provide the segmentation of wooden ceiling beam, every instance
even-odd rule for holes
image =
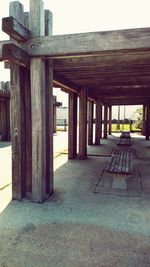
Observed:
[[[21,41],[27,41],[30,37],[30,33],[29,29],[28,29],[20,22],[15,18],[11,16],[10,17],[6,17],[2,19],[2,30],[6,33],[12,37],[16,40]]]
[[[104,52],[109,51],[114,51],[114,52],[119,50],[123,51],[142,50],[150,50],[150,28],[143,28],[139,29],[134,29],[124,30],[110,31],[96,32],[88,33],[70,34],[58,35],[42,37],[32,38],[24,44],[24,48],[30,56],[43,56],[55,58],[79,57],[86,57],[90,55],[97,55]]]
[[[53,85],[61,88],[66,92],[73,92],[78,93],[80,89],[80,87],[68,80],[64,77],[54,72],[53,75]]]

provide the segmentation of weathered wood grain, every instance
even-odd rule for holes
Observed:
[[[24,82],[24,68],[13,63],[12,62],[10,72],[11,76],[10,80],[11,86],[11,127],[12,149],[12,191],[14,199],[21,200],[26,194],[26,154],[25,121],[25,99],[24,95],[25,91]],[[10,2],[9,9],[9,15],[14,17],[21,22],[23,18],[23,6],[17,1],[15,2]]]
[[[102,136],[102,107],[101,100],[96,100],[96,114],[95,129],[95,145],[99,145],[100,143],[100,139]]]
[[[68,91],[66,92],[75,92],[75,93],[79,92],[80,86],[77,86],[77,85],[73,83],[69,80],[55,72],[54,71],[53,80],[54,86],[59,86],[59,87],[64,89]]]
[[[69,106],[68,117],[69,121],[68,126],[68,159],[72,159],[76,158],[77,154],[77,94],[72,92],[70,92],[69,95]]]
[[[80,90],[79,97],[79,153],[78,155],[79,159],[86,159],[87,155],[87,88],[84,88]]]
[[[23,26],[23,24],[18,21],[13,17],[6,17],[8,18],[3,18],[2,21],[2,30],[10,36],[14,38],[15,40],[20,41],[27,41],[30,37],[30,31],[26,28]]]
[[[107,139],[107,129],[108,123],[107,125],[108,121],[108,106],[106,105],[104,105],[104,134],[103,138],[106,139]]]
[[[54,188],[54,184],[53,165],[53,64],[52,60],[45,60],[45,78],[46,98],[46,193],[50,196],[53,192]],[[52,25],[53,21],[52,18],[52,14],[49,10],[45,10],[44,15],[45,13],[45,35],[51,35],[52,33]]]
[[[93,143],[93,122],[94,106],[94,102],[89,100],[88,103],[88,145],[92,145]]]
[[[33,57],[30,64],[31,82],[31,103],[32,110],[31,108],[32,120],[32,200],[35,202],[42,202],[46,199],[47,195],[46,190],[46,96],[45,73],[45,60],[39,57],[35,58]],[[31,36],[39,36],[44,35],[44,28],[45,30],[44,21],[44,15],[43,2],[40,0],[31,0],[30,3],[29,28],[31,32]]]
[[[30,64],[30,59],[27,53],[20,48],[14,44],[13,43],[11,44],[4,44],[2,47],[2,58],[5,60],[7,60],[17,64],[21,66],[29,68]]]
[[[105,51],[115,51],[120,50],[124,51],[138,49],[150,49],[150,28],[137,29],[121,30],[113,31],[95,32],[89,33],[69,34],[46,37],[31,38],[25,45],[25,48],[31,56],[40,56],[61,57],[67,57],[71,56],[78,57],[82,55],[84,56],[95,55]]]
[[[108,108],[109,110],[109,135],[111,135],[112,119],[112,106],[110,104]]]

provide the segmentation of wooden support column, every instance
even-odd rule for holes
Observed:
[[[89,100],[88,103],[88,145],[93,145],[93,116],[94,106],[94,102]]]
[[[12,151],[12,195],[13,199],[21,200],[26,194],[26,139],[25,115],[25,69],[13,63],[11,64],[10,73],[11,95],[11,129]],[[23,5],[16,1],[14,2],[10,2],[9,9],[9,15],[14,17],[22,22],[24,17],[23,14]]]
[[[45,82],[46,92],[46,193],[50,196],[53,192],[54,188],[53,165],[53,64],[52,60],[46,60],[45,63],[45,71],[46,79],[45,77],[46,84]],[[49,10],[45,10],[45,35],[48,36],[52,34],[52,25],[53,21],[52,14]]]
[[[74,159],[77,155],[77,94],[72,92],[70,92],[69,95],[69,111],[68,115],[69,115],[68,139],[68,159]]]
[[[57,101],[56,96],[53,96],[53,101],[54,99],[53,104],[53,133],[56,133],[57,131],[57,106],[56,105]]]
[[[99,145],[100,143],[100,139],[102,136],[102,106],[100,100],[97,100],[96,103],[96,115],[95,130],[95,145]]]
[[[7,99],[2,99],[4,100],[0,101],[0,132],[2,136],[1,135],[1,140],[4,141],[8,140],[7,139]]]
[[[79,97],[79,156],[78,154],[79,159],[86,159],[87,155],[87,90],[88,89],[84,88],[80,90]]]
[[[108,106],[106,105],[104,105],[104,139],[107,139],[107,127],[108,113]]]
[[[150,104],[149,102],[146,106],[146,126],[145,124],[146,128],[145,126],[145,132],[146,140],[149,140],[150,132]]]
[[[143,112],[142,125],[142,134],[145,135],[146,119],[146,105],[143,105]]]
[[[109,135],[111,135],[112,121],[112,106],[109,106]]]
[[[32,106],[31,104],[32,110],[32,200],[36,202],[42,202],[46,199],[47,195],[46,188],[46,107],[46,97],[45,74],[45,60],[39,57],[35,58],[33,57],[30,64],[31,78],[31,100]],[[43,2],[40,0],[31,0],[30,3],[29,29],[30,27],[32,37],[40,36],[44,35],[44,11]]]
[[[7,135],[6,140],[9,141],[11,140],[10,127],[10,99],[11,98],[7,99],[6,109],[6,113],[7,127]]]

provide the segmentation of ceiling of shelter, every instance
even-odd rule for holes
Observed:
[[[95,99],[101,98],[103,102],[107,102],[113,104],[141,104],[147,101],[150,96],[150,50],[146,49],[146,50],[117,51],[109,52],[103,52],[97,55],[86,57],[67,58],[61,59],[54,59],[54,75],[56,75],[72,85],[72,88],[74,85],[76,89],[85,87],[88,88],[89,96]]]

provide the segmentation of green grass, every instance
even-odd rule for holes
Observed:
[[[112,124],[112,132],[128,131],[130,131],[130,125],[128,124],[120,124],[120,129],[118,129],[118,125],[116,124]],[[131,131],[140,131],[142,130],[138,129],[133,125],[131,125]]]

